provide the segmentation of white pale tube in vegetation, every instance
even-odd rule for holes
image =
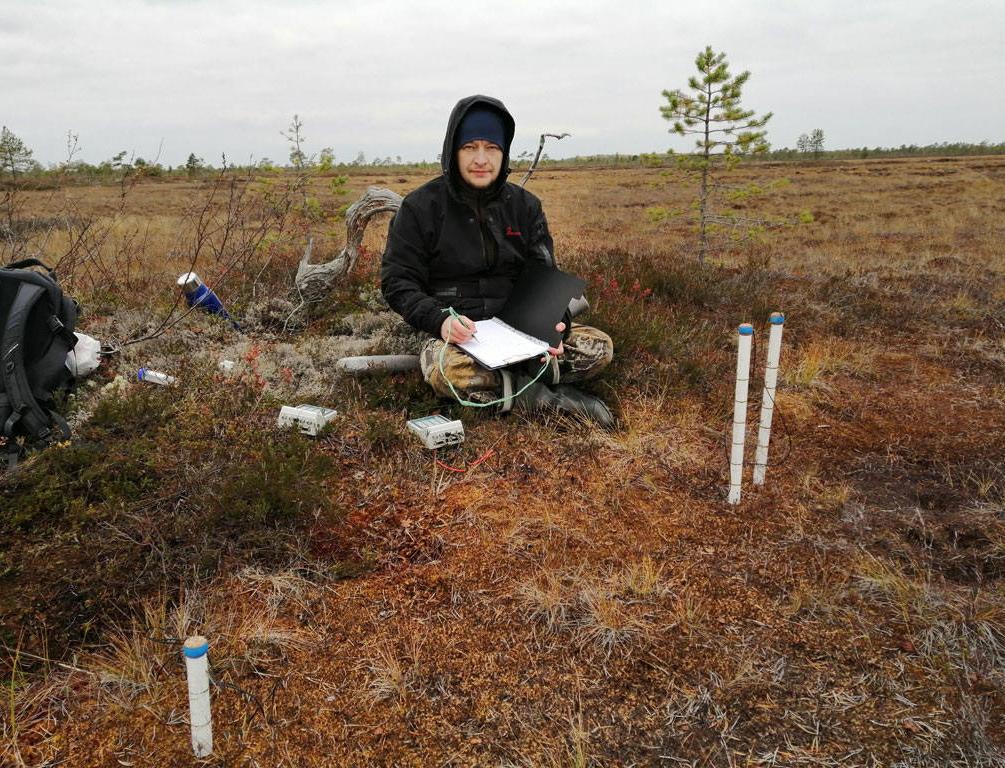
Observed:
[[[335,366],[336,371],[356,376],[372,374],[384,374],[419,369],[419,355],[373,355],[369,356],[347,357],[339,359]]]
[[[163,386],[170,386],[177,382],[176,378],[165,373],[153,370],[144,367],[137,370],[137,379],[140,381],[151,383]]]
[[[768,458],[768,451],[779,365],[784,323],[784,314],[775,311],[769,318],[770,328],[761,405],[758,435],[753,476],[753,484],[764,485]]]
[[[738,326],[738,351],[730,465],[730,483],[728,502],[734,505],[739,503],[741,494],[744,449],[751,352],[753,329],[752,325],[745,323]]]
[[[208,642],[203,636],[193,636],[186,640],[183,649],[186,665],[190,710],[191,738],[193,751],[196,757],[206,757],[212,753],[212,729],[210,703],[208,664]]]

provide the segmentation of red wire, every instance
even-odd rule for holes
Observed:
[[[494,449],[488,449],[485,453],[465,468],[458,468],[445,463],[439,459],[436,459],[436,465],[446,470],[458,473],[464,473],[476,467],[490,458],[495,454]]]
[[[468,468],[469,469],[473,468],[477,466],[492,457],[495,453],[494,449],[488,449],[484,454],[471,464]]]

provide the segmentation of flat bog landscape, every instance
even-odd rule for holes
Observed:
[[[612,432],[558,418],[503,417],[437,401],[416,371],[358,378],[339,375],[334,362],[348,355],[415,353],[422,340],[386,311],[376,281],[388,217],[372,220],[355,266],[321,299],[300,296],[293,278],[309,238],[315,263],[335,258],[345,241],[344,208],[373,184],[405,195],[431,176],[430,168],[347,168],[348,180],[320,172],[193,173],[190,178],[129,176],[104,186],[53,178],[18,193],[16,214],[2,223],[4,261],[35,255],[56,267],[62,285],[84,308],[77,328],[115,349],[64,404],[74,435],[0,474],[0,669],[4,682],[3,766],[1001,766],[1005,755],[1005,156],[749,163],[734,170],[722,211],[757,221],[756,228],[724,226],[705,264],[698,264],[692,216],[697,186],[668,167],[544,165],[527,185],[544,203],[561,267],[588,280],[589,323],[611,333],[615,362],[588,389],[611,404],[619,423]],[[726,504],[738,327],[743,321],[755,324],[745,480],[740,505]],[[192,757],[182,641],[198,633],[209,640],[215,751],[203,761]],[[749,483],[770,314],[785,312],[784,338],[766,485]],[[465,443],[433,454],[406,430],[405,420],[434,412],[464,420]],[[276,427],[279,408],[303,403],[335,408],[338,415],[316,439]],[[241,325],[184,306],[175,280],[197,271]],[[177,377],[170,388],[136,381],[143,366]]]

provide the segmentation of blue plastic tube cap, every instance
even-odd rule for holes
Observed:
[[[199,636],[192,636],[187,639],[183,647],[183,653],[186,658],[199,658],[207,654],[208,650],[208,642],[205,637]]]
[[[753,326],[748,323],[744,323],[738,326],[738,332],[740,336],[746,336],[753,335],[754,331]]]
[[[780,312],[774,312],[770,314],[769,320],[770,324],[775,325],[780,325],[784,324],[784,314]]]

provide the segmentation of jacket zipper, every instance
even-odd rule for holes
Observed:
[[[486,246],[484,232],[482,203],[480,193],[476,198],[476,221],[478,228],[480,241],[482,250],[483,260],[487,272],[492,268],[489,263],[488,252]]]

